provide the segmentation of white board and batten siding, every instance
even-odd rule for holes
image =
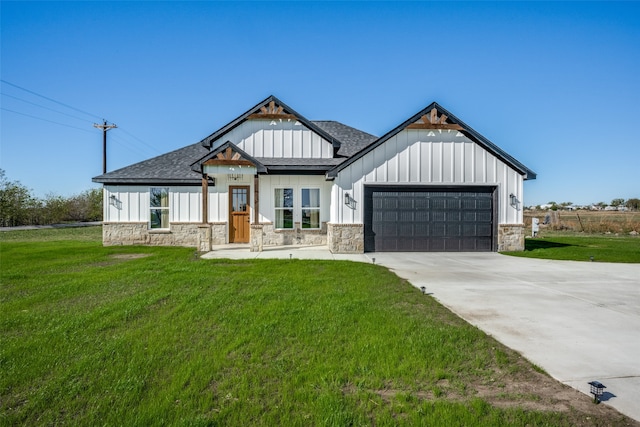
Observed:
[[[273,222],[275,214],[274,197],[276,188],[290,188],[294,189],[294,214],[299,217],[301,192],[302,188],[316,188],[320,190],[320,222],[328,222],[330,215],[329,203],[332,183],[325,180],[324,176],[272,175],[261,175],[259,183],[260,198],[259,203],[260,222]],[[155,186],[104,186],[105,222],[148,222],[150,217],[150,189]],[[169,198],[170,222],[201,223],[202,197],[202,188],[195,186],[169,186]],[[210,222],[227,222],[229,214],[229,186],[249,186],[250,207],[255,203],[253,175],[242,175],[236,180],[230,180],[224,175],[216,175],[216,186],[209,186],[209,194],[208,213]],[[251,221],[253,221],[253,209],[250,209]],[[294,218],[295,222],[300,222],[301,218]],[[111,196],[116,198],[111,203]],[[167,187],[159,185],[156,187]]]
[[[104,222],[148,222],[150,218],[150,188],[155,187],[169,188],[169,194],[170,222],[201,222],[202,188],[195,186],[148,186],[117,186],[105,185],[104,190]]]
[[[330,221],[334,223],[363,223],[364,186],[368,184],[391,185],[496,186],[498,194],[498,224],[519,224],[523,222],[522,210],[514,209],[509,203],[509,195],[514,194],[519,200],[523,200],[523,176],[494,155],[456,130],[427,130],[405,129],[339,172],[332,189],[333,206]],[[342,202],[347,191],[356,202],[355,208],[347,206]]]
[[[324,176],[312,175],[261,175],[259,184],[260,198],[259,204],[260,218],[260,222],[274,222],[275,218],[275,190],[279,188],[289,188],[293,189],[294,195],[294,222],[301,222],[301,197],[302,189],[320,189],[320,223],[328,222],[330,217],[330,207],[332,183],[326,180]]]
[[[284,119],[266,120],[252,119],[246,121],[213,142],[212,150],[228,141],[230,141],[251,156],[269,158],[333,158],[333,147],[331,143],[294,119]]]

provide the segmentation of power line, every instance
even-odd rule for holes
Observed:
[[[123,132],[136,140],[152,150],[152,151],[156,153],[160,153],[160,151],[154,146],[148,143],[137,137],[121,127],[118,128]]]
[[[157,154],[150,154],[146,151],[141,149],[141,147],[133,144],[128,140],[123,139],[121,135],[117,134],[110,135],[110,137],[113,142],[122,147],[137,155],[144,157],[142,158],[147,158],[152,157]],[[117,128],[120,129],[120,127]]]
[[[19,89],[37,96],[65,107],[76,111],[90,116],[96,118],[101,119],[101,117],[69,105],[48,97],[33,91],[17,85],[7,81],[3,79],[0,79],[1,82],[9,85]]]
[[[81,118],[73,115],[56,110],[52,108],[41,105],[21,98],[11,95],[5,93],[1,93],[2,96],[4,96],[18,100],[25,103],[33,105],[37,107],[52,111],[57,113],[83,121],[91,122],[90,120]]]
[[[35,119],[63,126],[79,130],[90,133],[94,133],[92,131],[74,126],[57,122],[28,114],[13,110],[4,107],[0,107],[0,109],[6,111],[10,112]]]

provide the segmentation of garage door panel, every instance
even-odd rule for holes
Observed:
[[[388,223],[385,223],[381,228],[381,237],[397,238],[399,233],[398,232],[399,230],[396,222],[392,222]]]
[[[423,188],[395,187],[391,189],[365,187],[365,251],[492,251],[494,246],[493,199],[493,188],[484,187],[479,189],[460,189],[460,191],[446,191]]]
[[[476,231],[476,236],[481,237],[491,237],[492,235],[492,226],[489,224],[477,224]]]
[[[386,210],[384,211],[383,212],[383,216],[382,221],[387,222],[397,222],[398,220],[398,211],[392,210]]]
[[[447,211],[445,214],[445,221],[449,223],[456,222],[461,222],[462,220],[462,212],[458,211]]]
[[[412,224],[400,223],[398,227],[399,231],[399,237],[403,238],[403,240],[411,240],[411,239],[414,235],[414,224]]]

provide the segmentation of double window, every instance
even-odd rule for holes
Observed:
[[[169,188],[165,187],[154,187],[150,189],[150,229],[169,229]]]
[[[294,229],[295,217],[299,218],[302,229],[318,229],[321,227],[320,220],[320,190],[316,188],[302,188],[299,192],[299,201],[296,197],[296,193],[293,188],[277,188],[275,191],[275,225],[277,229]]]

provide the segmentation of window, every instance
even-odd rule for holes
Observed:
[[[293,229],[297,221],[302,229],[321,229],[320,216],[320,189],[316,188],[301,188],[279,188],[275,189],[275,229]],[[294,194],[298,194],[300,199],[297,198]]]
[[[301,225],[303,229],[320,229],[320,189],[308,189],[302,188],[302,216]]]
[[[169,229],[169,188],[162,187],[164,188],[150,188],[150,229]]]
[[[275,227],[278,229],[293,229],[294,224],[293,213],[293,204],[294,200],[292,188],[279,188],[275,190]]]

